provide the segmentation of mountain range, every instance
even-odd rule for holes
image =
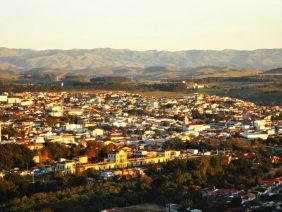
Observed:
[[[15,69],[49,68],[55,68],[72,70],[105,67],[137,67],[160,66],[171,66],[180,69],[191,67],[208,66],[231,66],[237,68],[248,68],[252,67],[265,69],[276,68],[282,66],[282,49],[262,49],[250,51],[228,50],[217,51],[213,50],[199,50],[177,51],[157,51],[153,50],[149,51],[142,51],[122,50],[106,48],[102,49],[95,49],[51,50],[45,50],[39,51],[27,49],[18,49],[0,48],[0,67],[4,68]]]
[[[176,51],[158,51],[154,50],[144,51],[136,51],[124,49],[112,49],[108,48],[86,49],[58,50],[41,50],[0,48],[0,70],[10,71],[23,73],[30,73],[39,72],[63,74],[61,73],[92,75],[107,75],[142,76],[146,78],[147,74],[149,78],[153,75],[161,75],[165,78],[172,76],[177,76],[181,77],[185,73],[189,75],[193,74],[207,76],[215,73],[220,75],[239,74],[250,73],[254,73],[259,71],[282,67],[282,49],[261,49],[249,51],[245,50],[224,50],[220,51],[214,50],[198,50]]]

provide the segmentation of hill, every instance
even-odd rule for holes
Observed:
[[[88,82],[91,77],[107,77],[111,76],[120,77],[129,77],[136,80],[169,80],[173,79],[176,80],[186,78],[184,79],[189,79],[196,78],[194,79],[213,77],[240,77],[256,75],[258,73],[265,73],[260,69],[254,68],[240,69],[236,69],[231,67],[209,66],[200,67],[192,68],[188,68],[181,70],[169,67],[163,66],[153,66],[144,68],[136,67],[129,67],[121,68],[123,67],[112,68],[104,67],[88,69],[72,70],[68,70],[52,68],[35,68],[30,70],[24,71],[17,71],[13,74],[18,78],[31,79],[38,81],[44,79],[51,79],[56,81],[64,78],[71,79],[78,79],[82,77],[84,82],[88,76]],[[5,70],[0,70],[0,79],[7,73],[13,73],[13,71]],[[16,79],[14,76],[10,79]]]
[[[277,69],[273,69],[263,72],[264,75],[282,75],[282,68],[275,68]]]

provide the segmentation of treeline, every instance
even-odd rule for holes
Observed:
[[[38,83],[24,82],[15,83],[9,82],[2,82],[4,83],[0,83],[0,93],[7,92],[19,93],[24,92],[46,92],[50,91],[55,92],[62,91],[62,89],[60,85],[60,83],[56,82],[46,84],[42,83]]]
[[[33,164],[33,152],[26,147],[22,145],[14,144],[4,144],[0,145],[0,171],[3,170],[11,169],[15,168],[26,169],[27,167],[31,167]]]
[[[236,77],[209,77],[191,80],[192,79],[183,79],[188,82],[205,83],[226,82],[240,82],[244,83],[251,82],[249,83],[266,82],[281,82],[282,78],[281,76],[269,75],[257,75],[255,76]],[[183,80],[179,80],[180,83]]]
[[[173,82],[166,82],[164,83],[158,83],[142,84],[142,83],[138,85],[138,87],[140,90],[149,91],[182,91],[187,89],[183,83]]]
[[[131,78],[127,77],[117,76],[107,76],[103,77],[96,77],[89,80],[93,83],[131,83],[133,82]]]

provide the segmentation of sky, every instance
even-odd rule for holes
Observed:
[[[85,49],[110,47],[109,48],[141,50],[167,50],[171,51],[197,49],[243,49],[282,48],[282,0],[0,0],[0,46],[11,48],[54,49],[69,49],[78,48]]]

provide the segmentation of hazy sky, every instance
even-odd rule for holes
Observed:
[[[81,48],[98,48],[102,47],[121,48],[140,50],[156,49],[161,50],[208,49],[246,49],[269,48],[282,48],[282,0],[0,0],[0,47],[44,49],[60,48],[64,49]]]

